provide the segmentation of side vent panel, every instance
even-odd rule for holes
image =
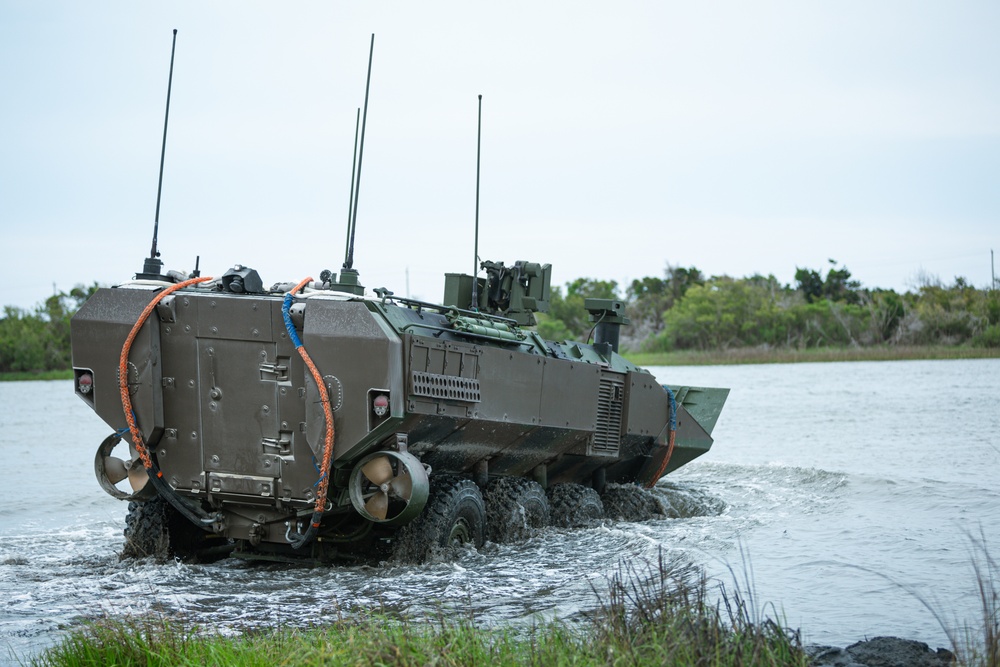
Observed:
[[[482,352],[477,346],[453,341],[431,341],[414,338],[410,344],[409,364],[410,374],[410,396],[415,398],[472,403],[479,403],[481,399],[479,375],[479,365]]]
[[[616,375],[606,374],[601,377],[599,390],[596,428],[588,447],[588,455],[618,457],[620,449],[624,395],[624,379]]]
[[[467,378],[415,371],[412,375],[413,386],[412,391],[413,395],[439,399],[444,399],[469,402],[480,402],[480,384],[478,379]]]

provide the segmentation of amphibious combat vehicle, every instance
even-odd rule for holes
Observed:
[[[99,446],[94,465],[99,483],[114,496],[134,501],[130,523],[141,553],[165,537],[171,552],[185,558],[234,543],[241,553],[325,558],[374,555],[397,539],[406,541],[404,558],[456,540],[481,545],[487,535],[504,540],[514,522],[542,525],[549,520],[549,502],[564,525],[599,516],[599,494],[608,483],[650,485],[710,448],[712,429],[729,390],[661,386],[653,376],[616,354],[617,333],[623,322],[620,302],[588,302],[596,327],[594,344],[547,341],[525,327],[546,303],[550,266],[517,261],[512,268],[491,262],[479,310],[401,299],[384,290],[367,297],[351,285],[327,280],[265,287],[255,270],[238,266],[214,280],[181,276],[139,279],[94,293],[71,321],[76,393],[116,432]],[[473,276],[448,275],[445,302],[467,303]],[[127,459],[111,455],[121,437],[132,444]],[[113,485],[126,479],[132,488],[124,493]]]
[[[653,376],[618,355],[619,328],[627,323],[621,301],[587,301],[594,327],[594,343],[544,341],[533,329],[534,313],[547,310],[552,272],[549,264],[481,262],[485,275],[447,274],[442,305],[401,298],[382,288],[366,294],[353,267],[353,222],[349,224],[349,250],[339,276],[326,270],[318,278],[267,286],[256,270],[237,265],[215,279],[163,271],[156,247],[159,201],[152,249],[141,273],[118,287],[98,290],[75,315],[71,326],[75,392],[115,431],[97,447],[94,470],[103,489],[130,503],[124,552],[207,559],[234,552],[250,558],[302,558],[325,561],[341,558],[421,560],[448,544],[508,540],[547,523],[571,526],[602,518],[602,495],[636,493],[710,448],[712,431],[729,390],[661,386]],[[352,184],[354,214],[358,189]]]

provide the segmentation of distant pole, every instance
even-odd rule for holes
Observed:
[[[992,281],[991,286],[991,290],[996,288],[995,264],[994,263],[994,252],[991,248],[991,275]]]

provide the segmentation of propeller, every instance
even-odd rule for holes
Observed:
[[[412,483],[400,481],[404,477],[409,481],[409,475],[404,466],[397,465],[398,473],[395,471],[388,455],[379,455],[372,459],[361,467],[361,473],[375,490],[363,507],[376,519],[382,521],[386,520],[389,506],[390,496],[408,503],[412,492]]]
[[[137,493],[143,490],[149,481],[149,475],[137,457],[131,461],[128,473],[128,481],[133,491]]]
[[[106,456],[104,459],[104,467],[105,473],[108,479],[112,484],[116,484],[126,478],[129,473],[128,467],[123,460],[112,456]]]
[[[105,456],[104,461],[104,468],[107,478],[113,485],[127,479],[134,493],[142,490],[148,482],[149,478],[137,455],[128,462],[113,456]]]
[[[391,481],[393,474],[392,466],[388,456],[378,456],[362,467],[362,474],[377,487]]]
[[[121,437],[116,433],[105,439],[100,446],[95,457],[95,473],[99,483],[111,496],[125,500],[142,500],[147,499],[155,493],[155,488],[149,484],[149,476],[142,464],[138,454],[133,447],[129,446],[130,458],[126,460],[113,455],[117,445],[121,444]],[[122,491],[116,485],[127,479],[132,492]]]
[[[364,507],[374,518],[381,520],[385,520],[387,515],[389,500],[386,492],[379,490],[369,498]]]
[[[429,485],[424,467],[415,457],[407,453],[387,450],[373,453],[361,460],[352,473],[350,488],[351,501],[357,511],[367,519],[380,523],[401,523],[409,520],[421,511],[426,501]]]

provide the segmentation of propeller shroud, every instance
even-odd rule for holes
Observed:
[[[353,507],[365,518],[373,522],[389,525],[400,525],[413,519],[424,509],[429,491],[429,480],[423,464],[412,454],[388,450],[373,453],[363,458],[355,465],[350,478],[350,496]]]
[[[95,474],[100,485],[108,494],[120,500],[139,501],[149,500],[156,495],[155,487],[151,484],[147,473],[134,447],[129,443],[130,460],[126,461],[113,455],[116,448],[123,438],[114,432],[102,442],[97,451],[94,462]],[[121,490],[116,484],[127,479],[131,488],[131,493]]]

